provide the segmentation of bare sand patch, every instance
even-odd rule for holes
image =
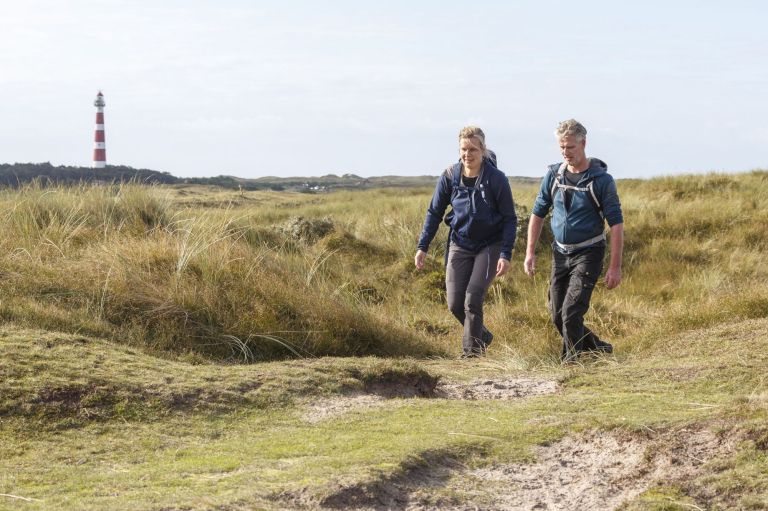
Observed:
[[[358,392],[313,400],[306,408],[302,416],[305,421],[315,423],[335,418],[349,412],[381,408],[395,398],[410,399],[417,398],[463,400],[510,400],[542,395],[551,394],[557,391],[558,383],[554,380],[544,379],[520,378],[518,379],[486,379],[473,381],[468,383],[452,382],[438,382],[435,386],[428,389],[420,388],[415,391],[412,384],[393,383],[389,385],[378,383],[365,392]]]
[[[438,383],[435,396],[447,399],[484,400],[510,400],[556,393],[559,384],[555,380],[547,379],[517,378],[519,379],[489,379],[477,380],[469,383],[445,382]]]
[[[576,436],[570,436],[550,445],[537,447],[534,462],[499,465],[482,468],[468,468],[464,461],[445,453],[425,453],[425,462],[403,468],[402,472],[374,481],[340,487],[320,501],[304,493],[279,495],[276,500],[303,509],[403,510],[420,511],[452,510],[457,511],[545,510],[550,511],[582,509],[613,510],[630,501],[646,490],[660,483],[672,484],[689,481],[697,476],[709,460],[733,453],[737,439],[700,427],[644,434],[616,431],[611,432],[595,431]],[[707,502],[697,502],[703,508],[707,508]]]
[[[733,445],[708,430],[680,430],[653,438],[612,432],[594,432],[578,437],[567,437],[551,446],[541,447],[537,450],[535,462],[530,464],[515,464],[466,471],[457,478],[466,478],[465,484],[479,493],[477,498],[485,503],[481,509],[505,510],[510,509],[541,510],[614,509],[631,500],[658,482],[671,482],[687,479],[695,475],[704,463],[733,449]],[[468,509],[463,506],[452,508],[447,509]]]
[[[361,395],[339,396],[320,399],[312,402],[305,410],[302,417],[306,422],[315,423],[335,418],[349,412],[359,410],[365,410],[382,407],[386,403],[386,399],[382,396],[369,394],[359,394]]]

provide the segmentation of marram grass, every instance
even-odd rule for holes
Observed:
[[[629,502],[626,509],[764,509],[768,506],[766,377],[768,285],[764,254],[768,244],[768,174],[757,172],[730,176],[713,175],[618,182],[625,213],[627,242],[622,286],[610,292],[599,285],[587,321],[616,346],[616,354],[570,366],[558,365],[559,344],[545,309],[549,259],[548,247],[540,245],[537,277],[522,274],[522,245],[518,243],[511,273],[490,287],[484,315],[496,337],[488,358],[470,365],[452,359],[459,349],[460,327],[446,310],[442,289],[445,230],[438,233],[424,272],[413,270],[413,251],[431,190],[377,190],[310,195],[273,192],[230,192],[200,187],[159,188],[135,185],[28,188],[0,191],[0,219],[5,227],[0,250],[0,509],[278,509],[308,502],[310,508],[340,489],[402,478],[437,461],[453,466],[479,467],[534,460],[534,451],[565,436],[602,429],[639,437],[683,430],[692,424],[738,440],[735,453],[708,461],[694,479],[664,481]],[[482,402],[395,398],[371,410],[356,410],[319,422],[308,422],[304,414],[321,400],[353,396],[382,384],[429,385],[438,379],[459,380],[519,378],[550,378],[560,383],[558,393],[524,400]],[[334,230],[314,240],[292,230],[301,216],[303,227],[330,220]],[[449,479],[446,495],[465,508],[474,502]],[[537,188],[512,187],[517,202],[529,208]]]
[[[431,190],[375,190],[308,195],[284,192],[234,192],[127,185],[42,188],[39,184],[0,192],[0,215],[7,230],[0,244],[2,315],[15,323],[109,336],[168,354],[193,353],[206,357],[244,361],[329,355],[443,356],[458,352],[460,327],[446,310],[443,291],[445,227],[437,234],[425,272],[416,272],[411,261]],[[601,335],[625,349],[651,348],[660,336],[733,318],[758,317],[765,312],[767,270],[763,262],[768,224],[767,173],[757,171],[749,174],[690,176],[618,182],[625,213],[626,240],[622,286],[610,293],[599,284],[587,319]],[[517,244],[511,272],[490,287],[484,313],[498,346],[524,357],[555,356],[559,348],[545,308],[550,248],[540,243],[537,277],[530,279],[522,273],[523,239]],[[296,217],[311,226],[313,221],[331,222],[331,233],[303,239],[286,227]],[[522,213],[535,198],[536,186],[512,187]]]

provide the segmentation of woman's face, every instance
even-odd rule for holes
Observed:
[[[483,155],[483,150],[476,140],[472,138],[462,138],[460,141],[460,159],[465,168],[474,172],[479,172],[482,163]]]

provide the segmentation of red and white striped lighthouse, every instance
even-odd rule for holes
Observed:
[[[95,141],[93,157],[93,168],[105,168],[106,164],[105,134],[104,127],[104,115],[103,111],[105,104],[102,92],[99,91],[93,105],[97,108],[96,118],[95,135]]]

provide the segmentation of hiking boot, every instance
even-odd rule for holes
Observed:
[[[471,349],[464,348],[463,354],[459,358],[479,358],[485,356],[488,345],[490,345],[493,339],[493,334],[484,328],[480,338],[474,337]]]
[[[564,365],[573,364],[577,363],[578,358],[580,354],[580,352],[573,350],[565,350],[561,353],[560,362]]]
[[[613,352],[613,346],[609,343],[603,341],[599,339],[595,339],[595,346],[594,351],[602,353],[609,354]]]
[[[489,331],[484,329],[481,335],[481,341],[483,345],[483,350],[486,350],[490,345],[492,342],[494,337],[492,333]]]
[[[460,358],[480,358],[485,356],[486,352],[486,345],[481,339],[476,339],[472,348],[470,349],[464,349],[463,353]]]

